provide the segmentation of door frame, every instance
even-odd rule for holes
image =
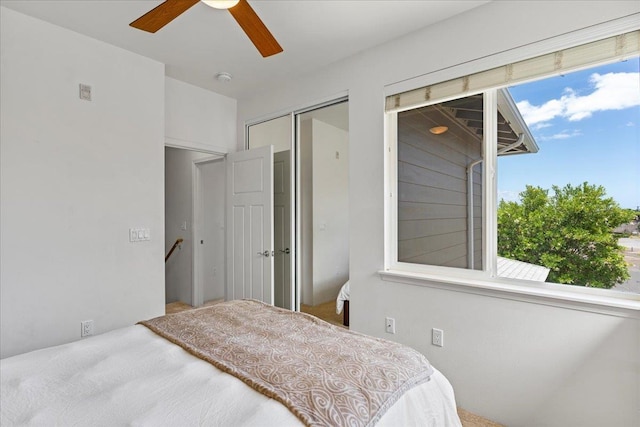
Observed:
[[[191,305],[198,308],[204,304],[204,295],[202,257],[202,245],[198,244],[197,236],[199,235],[203,227],[203,185],[200,167],[206,164],[218,162],[225,168],[226,153],[209,153],[211,156],[201,158],[193,161],[192,166],[192,214],[191,223],[192,259],[192,298]],[[227,255],[225,249],[224,258],[224,274],[223,283],[225,283],[225,291],[224,289],[225,300],[227,299],[226,280],[226,259]],[[224,213],[226,225],[226,208]],[[226,226],[225,228],[225,241],[226,243]]]

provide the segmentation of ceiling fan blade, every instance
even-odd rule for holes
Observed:
[[[167,0],[162,3],[136,20],[129,24],[131,26],[138,29],[149,32],[154,33],[156,32],[176,18],[197,3],[200,0]]]
[[[282,48],[246,0],[240,0],[240,2],[229,10],[232,15],[262,55],[264,58],[282,52]]]

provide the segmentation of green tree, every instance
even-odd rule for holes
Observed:
[[[631,220],[632,215],[607,196],[603,187],[584,183],[578,186],[552,187],[553,194],[539,187],[529,186],[520,195],[520,202],[500,202],[498,210],[498,254],[503,257],[545,266],[550,269],[548,282],[604,288],[609,288],[628,279],[629,273],[620,247],[612,233],[613,228]]]

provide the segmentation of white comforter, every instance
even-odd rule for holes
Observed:
[[[158,336],[143,326],[136,325],[77,342],[0,360],[0,401],[1,405],[0,426],[45,425],[72,426],[115,426],[119,425],[160,426],[300,426],[301,422],[281,404],[260,394],[236,378],[189,354],[181,348]],[[381,419],[378,426],[460,426],[451,385],[441,373],[436,370],[430,381],[409,391]]]

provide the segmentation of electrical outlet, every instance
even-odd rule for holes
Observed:
[[[94,331],[94,329],[93,320],[87,320],[81,322],[81,337],[85,337],[93,335]]]
[[[436,346],[443,347],[444,332],[440,329],[433,328],[432,331],[432,344]]]
[[[391,334],[395,334],[395,319],[393,318],[388,317],[386,318],[385,319],[385,328],[386,332]]]

